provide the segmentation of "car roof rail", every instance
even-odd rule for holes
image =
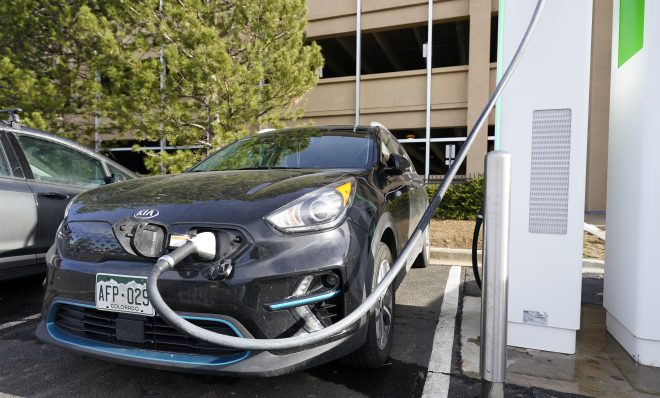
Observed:
[[[372,121],[370,124],[371,127],[377,127],[382,129],[386,131],[391,133],[384,125],[376,121]]]
[[[7,113],[8,115],[7,123],[9,124],[11,128],[18,129],[22,128],[21,127],[20,118],[18,114],[19,112],[23,112],[21,108],[12,108],[8,109],[4,109],[0,110],[0,113]]]
[[[267,132],[274,131],[277,129],[271,128],[265,128],[260,130],[256,133],[259,134],[265,133]]]

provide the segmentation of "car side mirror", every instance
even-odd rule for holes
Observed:
[[[409,169],[410,165],[410,161],[406,158],[398,154],[390,154],[387,164],[388,165],[384,168],[384,172],[389,175],[401,175]]]
[[[111,176],[107,177],[109,176],[104,177],[104,182],[105,184],[109,184],[113,183],[117,181],[117,176],[113,173],[112,172]]]

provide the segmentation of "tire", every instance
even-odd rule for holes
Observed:
[[[430,264],[430,236],[429,227],[427,226],[424,233],[424,243],[422,252],[418,256],[413,264],[412,268],[427,268]]]
[[[359,349],[344,358],[344,362],[357,367],[374,369],[379,368],[386,364],[388,360],[392,345],[392,339],[394,326],[395,293],[393,283],[378,303],[369,313],[367,337],[365,344]],[[390,268],[393,262],[391,253],[387,245],[381,242],[379,242],[374,260],[374,269],[372,281],[372,290],[379,283]]]

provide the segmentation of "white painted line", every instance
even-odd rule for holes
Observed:
[[[451,261],[453,262],[446,261],[448,262],[444,262],[437,260],[431,259],[430,263],[428,263],[432,266],[452,267],[455,266],[470,268],[472,267],[472,264],[467,262],[461,262],[453,260]],[[481,266],[481,261],[480,264]]]
[[[2,330],[25,323],[31,320],[37,319],[42,315],[38,314],[33,314],[35,315],[28,316],[18,320],[10,322],[0,325],[0,330]]]
[[[448,396],[449,390],[452,354],[455,332],[455,326],[459,300],[459,291],[461,280],[461,267],[457,266],[453,266],[450,270],[445,289],[438,323],[435,331],[432,351],[429,363],[427,376],[422,397],[435,398]]]
[[[596,226],[585,222],[584,225],[584,231],[588,232],[599,238],[603,240],[606,240],[606,231],[601,230],[601,229]]]

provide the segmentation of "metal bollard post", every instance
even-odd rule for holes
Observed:
[[[508,279],[510,205],[511,177],[511,155],[504,151],[492,151],[486,157],[485,201],[484,210],[484,239],[481,326],[480,374],[481,378],[481,397],[503,397],[506,374]]]

